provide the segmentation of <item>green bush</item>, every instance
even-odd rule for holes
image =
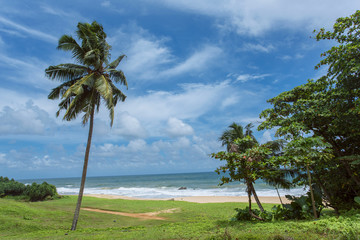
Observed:
[[[28,185],[25,190],[23,194],[30,198],[28,199],[31,201],[42,201],[48,199],[52,199],[58,195],[55,186],[47,183],[48,182],[43,182],[42,184],[32,183],[32,185]]]
[[[17,196],[22,194],[26,188],[24,184],[18,182],[13,179],[9,180],[7,177],[3,178],[1,176],[0,183],[0,197],[3,197],[8,195],[13,196]]]
[[[31,185],[26,186],[22,183],[18,182],[13,179],[9,180],[9,178],[0,176],[0,197],[11,196],[18,196],[22,195],[22,197],[31,201],[42,201],[48,199],[53,199],[53,198],[58,196],[57,191],[55,186],[44,182],[41,184],[34,183]]]
[[[257,209],[253,209],[252,212],[266,221],[278,220],[303,219],[309,219],[313,218],[313,212],[310,194],[309,194],[298,197],[287,195],[286,196],[287,199],[291,200],[291,203],[282,205],[274,205],[271,211],[266,211],[262,212]],[[235,208],[236,213],[237,212],[233,220],[242,221],[247,221],[256,220],[249,212],[249,208],[247,207],[244,209]],[[320,195],[315,195],[315,202],[316,210],[319,217],[320,213],[323,207],[321,200],[322,199]]]

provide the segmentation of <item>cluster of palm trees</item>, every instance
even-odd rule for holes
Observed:
[[[90,120],[88,137],[84,160],[81,182],[78,198],[71,230],[75,230],[77,225],[84,189],[90,150],[93,128],[94,114],[99,111],[100,105],[103,104],[108,108],[112,127],[114,116],[114,108],[119,101],[124,101],[126,97],[121,90],[118,89],[115,84],[119,84],[127,86],[127,81],[123,72],[116,69],[124,57],[124,55],[119,56],[115,61],[110,62],[110,51],[111,47],[106,40],[106,34],[101,25],[94,21],[93,23],[78,23],[77,28],[76,35],[80,42],[79,44],[71,35],[63,35],[59,40],[57,49],[65,51],[70,51],[77,63],[67,63],[54,66],[49,66],[45,71],[47,77],[51,79],[60,81],[62,84],[52,90],[48,97],[50,99],[56,99],[61,98],[59,105],[59,109],[56,114],[58,116],[63,109],[65,111],[63,119],[69,121],[75,119],[79,114],[83,114],[82,119],[83,126]]]

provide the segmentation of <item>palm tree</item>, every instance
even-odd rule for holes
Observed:
[[[245,126],[245,132],[243,127],[234,122],[228,127],[218,139],[222,142],[222,146],[226,146],[228,152],[242,153],[251,148],[257,145],[258,143],[256,139],[253,135],[253,131],[251,130],[254,124],[250,123]],[[247,190],[249,198],[249,205],[251,205],[251,194],[253,195],[256,202],[260,210],[264,212],[262,205],[257,195],[254,187],[252,181],[248,180],[245,180],[247,185]],[[243,139],[245,137],[249,137],[251,140],[246,142],[248,143],[241,146],[235,144],[235,140],[239,139]],[[250,207],[251,210],[251,206]]]
[[[48,96],[49,99],[58,99],[61,95],[61,100],[56,116],[59,116],[61,110],[65,110],[63,120],[69,121],[75,119],[77,115],[83,113],[82,120],[83,126],[90,120],[88,137],[84,160],[81,182],[78,198],[71,230],[75,230],[77,225],[83,194],[85,183],[93,129],[94,113],[99,111],[100,104],[104,103],[109,112],[111,122],[110,125],[113,126],[114,113],[114,109],[118,101],[124,101],[126,97],[115,85],[115,83],[121,84],[127,86],[127,81],[124,73],[120,70],[115,70],[125,55],[122,55],[109,64],[111,47],[106,41],[106,34],[101,25],[94,21],[93,23],[78,23],[76,32],[77,38],[81,41],[80,45],[71,35],[63,35],[59,40],[57,49],[71,52],[77,64],[67,63],[54,66],[50,66],[45,70],[46,76],[52,80],[58,80],[63,83],[52,90]]]

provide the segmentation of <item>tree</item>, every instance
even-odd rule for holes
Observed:
[[[328,148],[332,145],[325,143],[321,137],[299,137],[294,139],[286,146],[284,156],[286,157],[289,164],[292,167],[298,168],[299,171],[306,172],[307,176],[307,185],[309,186],[314,218],[317,219],[319,214],[317,211],[318,206],[316,206],[314,193],[312,181],[312,175],[311,171],[315,173],[317,168],[322,168],[327,166],[327,162],[333,157],[331,148]]]
[[[295,141],[300,137],[304,135],[308,137],[321,137],[325,143],[330,144],[332,152],[334,156],[331,161],[324,162],[312,172],[315,182],[319,184],[330,202],[330,206],[340,209],[348,209],[355,206],[354,197],[360,194],[360,166],[359,161],[360,147],[360,41],[360,10],[349,17],[337,19],[332,31],[326,31],[322,28],[315,36],[316,40],[333,39],[338,44],[322,54],[324,58],[315,68],[325,65],[329,67],[326,75],[316,80],[308,80],[308,82],[289,91],[284,92],[269,100],[273,107],[264,111],[259,115],[266,120],[259,126],[259,130],[277,128],[276,136],[283,136],[290,141]],[[316,166],[322,161],[316,160]],[[337,176],[336,180],[333,176]]]
[[[249,124],[245,127],[246,131],[239,125],[233,122],[229,127],[221,136],[219,139],[222,143],[223,146],[227,145],[227,152],[223,151],[211,154],[211,157],[221,160],[226,161],[226,164],[220,167],[215,171],[219,174],[222,173],[228,173],[229,177],[222,176],[220,185],[233,181],[242,181],[246,184],[249,204],[249,213],[255,218],[262,220],[261,218],[253,213],[251,209],[251,195],[253,195],[261,211],[264,212],[264,210],[254,188],[254,182],[260,178],[275,186],[290,186],[289,182],[284,178],[288,175],[284,169],[280,169],[279,166],[274,164],[275,162],[271,161],[271,157],[277,155],[280,151],[284,143],[284,140],[277,140],[268,142],[260,145],[253,135],[251,129],[253,125]]]
[[[230,129],[225,130],[221,136],[219,137],[219,141],[223,142],[222,143],[222,147],[226,145],[228,153],[242,153],[256,145],[258,143],[253,134],[252,130],[253,124],[251,123],[245,126],[245,130],[244,132],[244,128],[240,125],[234,122],[228,127]],[[259,207],[263,212],[264,210],[257,196],[255,189],[250,181],[246,181],[247,186],[249,191],[253,194]],[[241,143],[243,144],[237,144],[234,142],[238,139],[243,139],[245,138],[247,139]]]
[[[127,86],[127,81],[123,72],[116,69],[124,57],[124,55],[119,56],[115,61],[109,63],[111,46],[106,41],[106,34],[101,25],[95,21],[91,23],[78,23],[76,32],[77,38],[81,41],[80,45],[71,35],[63,35],[59,40],[57,49],[71,52],[77,64],[69,63],[50,66],[45,70],[46,76],[52,80],[58,80],[63,83],[52,90],[47,98],[54,100],[61,97],[61,101],[56,116],[58,116],[62,110],[65,110],[63,120],[71,121],[77,117],[77,115],[83,113],[82,124],[84,125],[90,120],[87,144],[85,153],[83,169],[79,194],[71,230],[75,230],[77,225],[83,194],[85,183],[88,163],[93,129],[94,115],[95,111],[98,112],[102,101],[109,111],[110,125],[113,126],[114,113],[114,109],[118,101],[124,101],[126,97],[115,85],[115,83],[121,84]]]

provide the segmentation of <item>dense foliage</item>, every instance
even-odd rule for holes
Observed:
[[[9,178],[0,176],[0,197],[11,196],[20,196],[24,199],[31,201],[42,201],[48,199],[52,199],[58,196],[57,191],[55,186],[47,183],[46,181],[41,184],[33,183],[27,186],[25,184],[18,182],[13,179],[9,180]]]
[[[13,179],[9,180],[9,178],[7,177],[0,176],[0,197],[9,196],[7,195],[14,196],[22,195],[26,187],[25,185],[21,183],[16,181]]]
[[[56,186],[44,182],[41,184],[33,183],[30,185],[26,186],[26,188],[24,192],[25,195],[28,196],[30,201],[42,201],[46,199],[50,199],[56,196],[57,196]]]
[[[328,39],[335,41],[336,45],[321,55],[325,58],[315,67],[315,69],[327,64],[328,68],[327,74],[316,80],[308,80],[308,82],[289,91],[282,93],[267,101],[274,106],[263,111],[260,116],[266,120],[259,126],[259,130],[277,128],[276,136],[283,136],[290,142],[286,150],[287,158],[282,158],[283,165],[298,171],[300,175],[307,168],[311,173],[313,183],[321,188],[325,200],[329,206],[333,207],[337,210],[358,207],[354,200],[355,196],[360,196],[360,98],[360,11],[358,11],[349,17],[339,18],[334,25],[332,31],[318,30],[315,37],[318,41]],[[297,183],[310,185],[306,175],[297,179]]]
[[[249,220],[254,218],[264,220],[275,218],[279,215],[284,219],[298,219],[311,217],[317,218],[323,205],[333,207],[338,214],[343,210],[360,207],[358,203],[360,194],[360,22],[360,11],[356,11],[352,16],[343,18],[339,18],[334,25],[332,31],[326,31],[322,29],[315,31],[315,39],[318,41],[327,39],[336,42],[335,46],[321,55],[324,59],[314,67],[317,69],[324,65],[328,66],[327,74],[316,80],[310,80],[306,83],[291,90],[282,93],[267,101],[274,106],[263,111],[259,116],[265,120],[259,126],[259,130],[276,128],[276,137],[284,137],[281,147],[273,148],[274,144],[259,144],[253,136],[239,135],[234,124],[229,126],[230,130],[226,131],[220,138],[223,145],[227,145],[227,151],[210,154],[214,158],[227,162],[215,171],[229,174],[221,179],[221,184],[227,183],[231,181],[245,181],[249,198],[249,207],[245,210],[237,209],[237,219]],[[250,198],[255,180],[259,178],[274,186],[291,187],[285,178],[290,175],[293,179],[292,184],[310,187],[306,197],[291,198],[291,204],[285,204],[281,207],[274,208],[272,213],[266,212],[259,206],[261,211],[252,210]]]
[[[245,183],[248,196],[248,200],[249,204],[247,210],[249,215],[260,220],[264,220],[259,215],[252,211],[251,196],[253,195],[260,210],[263,214],[264,210],[255,190],[254,184],[257,179],[262,179],[275,187],[280,186],[284,188],[289,188],[291,184],[289,182],[286,177],[292,172],[285,169],[281,169],[277,162],[272,160],[279,154],[284,142],[280,140],[268,142],[260,145],[253,135],[251,129],[252,125],[250,124],[245,127],[246,130],[243,134],[243,128],[239,125],[233,122],[229,127],[222,135],[219,139],[222,143],[222,144],[227,146],[227,151],[221,151],[217,153],[212,153],[211,157],[227,162],[225,164],[219,167],[216,171],[218,174],[227,173],[227,175],[222,177],[220,185],[234,181],[242,181]]]

